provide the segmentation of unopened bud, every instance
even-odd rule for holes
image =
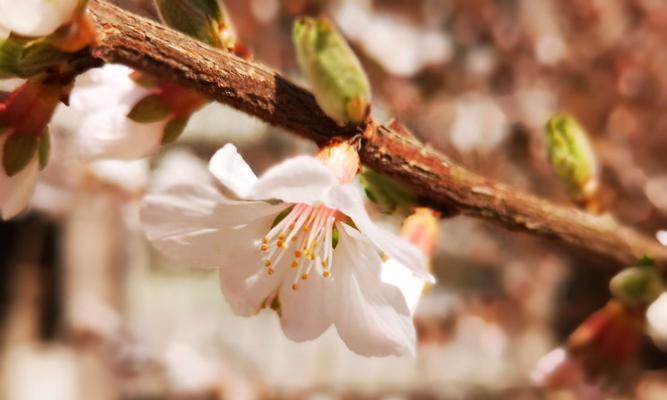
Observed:
[[[573,117],[566,115],[558,115],[551,118],[546,124],[547,142],[547,152],[549,161],[556,172],[576,200],[584,201],[595,196],[598,186],[598,175],[596,158],[586,133]]]
[[[660,276],[654,267],[631,267],[623,270],[613,277],[609,284],[611,293],[620,301],[628,305],[635,306],[646,306],[654,301],[665,289]]]
[[[237,38],[228,13],[221,0],[201,0],[197,1],[185,0],[155,0],[155,4],[158,10],[161,19],[169,26],[196,39],[215,47],[225,49],[235,49]]]
[[[325,113],[342,125],[350,123],[357,124],[363,121],[368,112],[371,98],[370,85],[367,77],[358,59],[345,40],[328,19],[301,18],[295,22],[292,35],[299,64],[305,76],[312,86],[316,100]]]
[[[341,141],[328,145],[319,151],[317,156],[333,173],[340,183],[349,183],[353,180],[360,168],[360,161],[358,153],[352,145],[345,141]]]
[[[401,228],[401,236],[405,238],[414,245],[420,249],[425,256],[429,258],[432,256],[437,239],[438,229],[438,215],[434,210],[424,207],[420,207],[415,209],[413,213],[405,219]]]

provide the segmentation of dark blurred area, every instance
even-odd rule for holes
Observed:
[[[436,399],[562,399],[591,398],[568,392],[546,393],[532,384],[529,376],[539,357],[558,345],[592,312],[607,303],[611,261],[462,216],[443,219],[433,268],[439,282],[426,293],[415,318],[421,342],[417,359],[365,359],[350,353],[332,332],[309,344],[287,342],[274,315],[267,311],[252,319],[235,317],[224,302],[214,273],[184,271],[160,258],[144,241],[136,216],[137,203],[151,181],[150,175],[132,188],[86,170],[76,184],[62,184],[54,171],[48,185],[66,193],[65,205],[54,210],[42,191],[31,212],[14,221],[0,223],[1,388],[8,399]],[[602,204],[610,214],[653,237],[667,225],[667,0],[225,0],[235,26],[256,61],[272,67],[303,86],[290,39],[292,20],[301,14],[328,15],[350,41],[372,80],[374,116],[379,120],[397,118],[425,142],[475,172],[561,204],[573,205],[545,158],[544,123],[557,112],[571,112],[589,132],[602,169]],[[315,146],[220,105],[206,108],[178,143],[164,152],[189,152],[204,160],[226,141],[234,142],[259,171],[290,155],[311,151]],[[628,394],[613,398],[667,399],[667,356],[645,338],[636,360],[636,374],[623,384]],[[150,18],[156,17],[150,0],[116,0],[119,5]],[[162,154],[149,164],[154,172],[169,158]]]

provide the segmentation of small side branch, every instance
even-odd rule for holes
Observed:
[[[633,263],[644,254],[651,254],[660,265],[667,265],[667,249],[651,238],[617,222],[610,217],[590,215],[571,207],[559,206],[475,174],[454,163],[448,158],[401,131],[370,121],[361,140],[360,154],[363,162],[370,167],[395,178],[414,190],[431,205],[449,211],[453,209],[464,214],[494,222],[506,228],[557,240],[601,255],[617,262],[615,268]],[[341,127],[323,113],[312,95],[266,67],[204,45],[167,27],[126,12],[102,0],[92,0],[89,6],[98,30],[98,42],[87,55],[97,61],[124,64],[177,82],[206,94],[213,99],[322,144],[337,136],[351,136],[361,132],[361,127]]]

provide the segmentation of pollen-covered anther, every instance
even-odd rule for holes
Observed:
[[[264,261],[264,266],[268,268],[269,268],[273,265],[272,264],[271,260],[268,260],[268,259]]]
[[[303,280],[307,280],[309,276],[308,273],[305,273],[301,275],[301,279]]]
[[[302,255],[301,251],[297,250],[294,253],[294,257],[299,258],[302,256]]]
[[[322,275],[325,278],[331,277],[329,276],[331,275],[329,271],[325,270]]]
[[[295,259],[293,262],[292,260],[291,267],[292,268],[294,269],[298,267],[298,263]]]
[[[272,275],[274,273],[274,269],[272,268],[268,268],[267,270],[267,274],[270,275]]]
[[[268,251],[268,247],[269,248],[267,244],[263,244],[260,246],[260,250],[264,252]]]
[[[293,290],[297,290],[298,288],[298,284],[294,283],[294,285],[293,283],[291,287],[292,289]]]

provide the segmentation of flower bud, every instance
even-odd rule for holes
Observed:
[[[665,289],[660,276],[654,267],[639,267],[632,267],[624,269],[612,278],[609,285],[611,293],[620,301],[631,306],[646,306],[654,301]]]
[[[546,124],[547,142],[547,153],[549,161],[556,172],[576,200],[583,201],[594,197],[598,187],[598,175],[596,158],[586,133],[573,117],[565,115],[558,115],[551,118]]]
[[[438,230],[438,215],[434,210],[424,207],[414,208],[413,213],[405,219],[401,228],[401,236],[405,238],[414,245],[420,249],[425,256],[429,258],[432,256],[437,238]]]
[[[224,4],[218,0],[202,0],[198,1],[184,0],[155,0],[155,4],[159,12],[160,17],[167,25],[196,39],[215,47],[229,50],[235,48],[237,37]]]
[[[333,173],[339,182],[344,183],[349,183],[353,180],[360,168],[360,161],[358,153],[352,145],[345,141],[333,143],[321,149],[317,156]]]
[[[325,113],[342,125],[350,123],[357,124],[363,121],[368,112],[371,98],[369,81],[358,59],[343,37],[327,19],[301,18],[295,22],[292,35],[299,64],[305,76],[312,86],[316,100]]]

